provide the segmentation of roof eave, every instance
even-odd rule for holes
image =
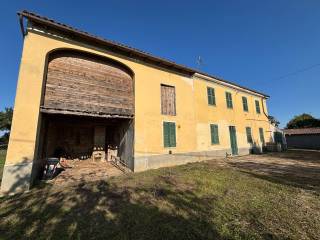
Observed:
[[[191,76],[198,75],[206,76],[208,78],[214,79],[221,82],[241,89],[256,94],[268,100],[269,96],[265,94],[242,86],[234,83],[215,76],[210,75],[199,71],[176,63],[162,58],[157,57],[142,51],[120,44],[118,44],[109,40],[104,39],[97,36],[94,36],[88,33],[68,26],[64,24],[59,23],[47,18],[29,12],[24,10],[24,11],[16,13],[21,17],[19,18],[24,17],[33,21],[53,28],[58,30],[77,35],[85,39],[108,46],[109,47],[128,53],[132,57],[138,56],[138,57],[147,59],[152,62],[160,64],[169,68],[175,69]]]

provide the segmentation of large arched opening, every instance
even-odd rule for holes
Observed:
[[[57,158],[84,161],[107,161],[113,159],[123,162],[128,167],[133,169],[134,107],[134,75],[131,69],[123,64],[108,58],[76,50],[60,49],[48,54],[45,72],[45,80],[40,110],[41,114],[41,126],[39,140],[39,151],[38,155],[40,159]]]

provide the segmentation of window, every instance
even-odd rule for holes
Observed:
[[[176,126],[174,122],[163,122],[163,133],[164,143],[164,147],[176,147]]]
[[[265,144],[264,133],[263,128],[259,128],[260,142],[264,145]]]
[[[208,104],[211,105],[216,105],[215,98],[215,93],[214,88],[208,87],[207,88]]]
[[[227,108],[233,109],[231,108],[233,108],[232,97],[231,93],[227,92],[226,93],[226,98]]]
[[[243,96],[242,98],[243,108],[244,111],[248,112],[248,105],[247,98]]]
[[[249,143],[253,143],[252,135],[251,128],[250,127],[246,127],[247,142]]]
[[[219,144],[219,136],[218,129],[218,125],[214,124],[210,124],[211,136],[211,144]]]
[[[260,109],[260,105],[258,100],[255,100],[256,110],[256,111],[259,115],[261,113]]]
[[[166,85],[161,85],[161,113],[165,115],[176,115],[176,104],[175,97],[175,87]]]

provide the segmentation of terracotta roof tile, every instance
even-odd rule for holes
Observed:
[[[320,134],[320,128],[302,128],[298,129],[285,129],[283,130],[286,135],[298,135],[315,134]]]

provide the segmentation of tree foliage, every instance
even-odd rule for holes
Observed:
[[[298,115],[296,116],[288,122],[286,128],[289,129],[303,128],[307,128],[320,127],[320,119],[314,118],[312,115],[304,113],[300,115]]]
[[[268,118],[271,124],[272,124],[276,127],[278,127],[280,123],[274,116],[268,116]]]
[[[0,137],[0,144],[3,144],[8,143],[10,132],[12,120],[13,112],[13,110],[10,106],[9,108],[5,108],[5,110],[4,111],[0,111],[0,131],[2,131],[5,133],[1,136]]]

